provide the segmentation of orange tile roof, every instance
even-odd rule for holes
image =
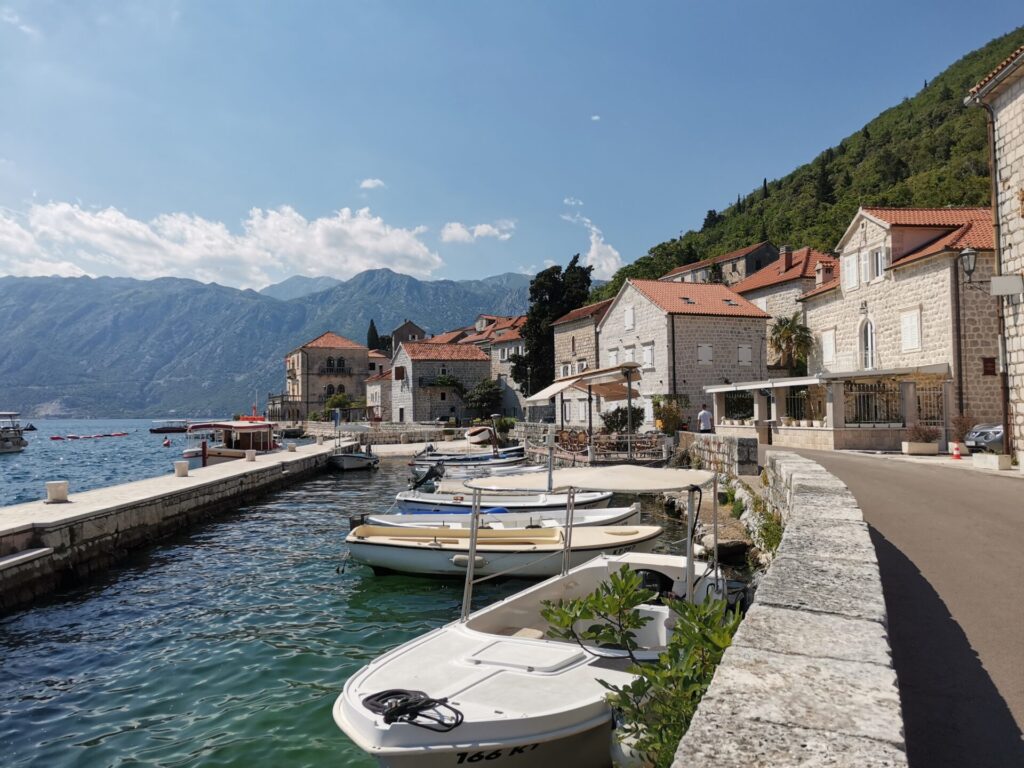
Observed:
[[[345,349],[367,349],[365,346],[329,331],[314,339],[301,347],[316,348]]]
[[[383,352],[377,349],[371,349],[369,352],[369,357],[374,358],[390,359],[390,357]]]
[[[783,269],[784,263],[784,257],[781,253],[777,260],[739,282],[731,286],[732,290],[740,294],[758,289],[780,284],[799,279],[814,278],[817,264],[823,261],[834,265],[837,260],[831,256],[808,247],[803,247],[792,252],[792,266],[787,270]]]
[[[994,250],[994,233],[992,222],[991,212],[985,209],[988,213],[987,220],[983,219],[968,222],[921,247],[916,250],[903,255],[894,263],[892,267],[897,267],[929,256],[949,251],[959,251],[969,247],[978,250]]]
[[[840,264],[837,263],[834,269],[833,278],[801,295],[798,300],[800,301],[826,293],[840,286]]]
[[[494,322],[486,326],[483,331],[473,333],[458,341],[459,344],[477,344],[485,342],[492,342],[498,340],[498,332],[521,328],[526,322],[526,315],[519,316],[497,317]],[[482,317],[492,318],[496,316],[482,315]]]
[[[426,341],[429,343],[437,344],[454,343],[467,333],[468,329],[464,328],[461,328],[450,331],[437,334]]]
[[[374,376],[368,377],[365,381],[366,384],[368,384],[386,380],[389,380],[391,376],[391,370],[389,369],[376,374]]]
[[[758,243],[727,253],[708,259],[706,259],[681,266],[672,270],[661,277],[663,279],[680,274],[684,274],[697,269],[710,266],[711,264],[720,263],[744,257],[761,247],[766,245],[770,245],[770,241],[763,241]]]
[[[958,208],[952,207],[930,208],[863,207],[861,211],[894,226],[951,227],[959,227],[966,223],[978,221],[987,222],[991,226],[991,209],[987,207],[972,207]]]
[[[647,280],[631,279],[627,282],[668,314],[680,314],[768,318],[767,314],[723,284],[715,284],[668,282],[659,280]]]
[[[432,344],[428,342],[403,342],[400,346],[404,349],[411,360],[434,361],[490,361],[490,356],[474,345],[452,344]]]
[[[991,82],[1014,63],[1015,61],[1020,60],[1024,61],[1024,46],[1021,46],[1013,52],[973,87],[970,89],[969,94],[973,96],[979,93]]]
[[[522,336],[518,329],[514,329],[496,333],[492,338],[492,343],[504,343],[506,342],[522,340]]]
[[[610,306],[614,299],[608,299],[575,309],[555,320],[551,325],[556,325],[592,317],[595,324],[599,323]]]

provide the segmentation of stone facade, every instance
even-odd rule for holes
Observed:
[[[858,373],[862,379],[875,370],[943,365],[946,369],[918,381],[934,388],[952,376],[954,382],[954,403],[958,412],[961,394],[958,382],[955,309],[959,292],[961,327],[960,341],[963,370],[963,411],[979,422],[1001,421],[998,376],[987,374],[985,359],[998,356],[996,305],[977,285],[967,286],[956,253],[944,252],[891,268],[864,284],[859,278],[855,284],[842,282],[832,290],[805,298],[806,323],[816,338],[808,363],[808,373]],[[860,276],[857,254],[885,247],[895,259],[942,234],[942,230],[919,232],[922,227],[886,229],[866,217],[841,250],[841,271],[854,270]],[[980,252],[974,282],[987,280],[995,263],[992,252]],[[874,335],[874,360],[865,360],[865,326],[870,322]],[[917,339],[904,338],[904,316],[916,317]],[[834,343],[823,345],[824,335],[831,333]],[[831,359],[825,359],[827,345],[833,352]]]
[[[673,768],[712,765],[722,768],[813,765],[902,767],[907,765],[899,691],[888,640],[886,608],[875,549],[857,502],[844,484],[813,461],[792,454],[770,451],[767,458],[767,501],[785,522],[782,541],[733,640],[713,678],[676,753]]]
[[[701,283],[712,282],[712,264],[717,264],[721,271],[721,281],[728,285],[733,285],[758,271],[778,257],[778,249],[768,241],[704,261],[678,268],[659,279],[680,282],[696,282]]]
[[[374,420],[388,420],[392,418],[391,396],[392,384],[390,378],[374,378],[366,383],[366,399],[368,416]]]
[[[590,316],[555,325],[553,329],[554,341],[555,379],[600,367],[597,326],[594,317]],[[557,420],[567,426],[586,427],[592,418],[596,426],[600,426],[596,401],[594,405],[594,414],[589,414],[587,394],[578,390],[570,389],[560,398],[556,398],[556,415],[561,406],[562,412]]]
[[[322,410],[327,400],[336,393],[348,394],[354,402],[365,398],[365,380],[377,371],[371,371],[369,349],[331,333],[326,334],[290,352],[285,358],[286,377],[285,390],[281,395],[271,396],[268,411],[269,417],[280,420],[305,420],[310,413]]]
[[[491,343],[489,353],[491,357],[491,376],[499,385],[502,390],[502,396],[501,415],[521,419],[525,411],[525,397],[521,391],[519,385],[511,378],[512,356],[524,354],[524,341],[515,333],[516,338],[506,340],[496,339]]]
[[[394,353],[402,343],[410,341],[421,341],[427,338],[426,331],[410,320],[406,319],[403,323],[391,332],[392,352]]]
[[[693,425],[703,403],[707,401],[702,387],[723,383],[723,378],[738,381],[767,378],[765,347],[766,320],[762,318],[667,313],[627,281],[599,325],[599,356],[602,366],[607,367],[632,360],[641,364],[641,381],[635,387],[642,395],[635,404],[645,409],[645,426],[654,427],[652,395],[687,395],[690,408],[683,413]],[[698,347],[710,348],[710,362],[700,362]],[[749,363],[740,363],[741,349],[749,349]],[[633,317],[633,328],[627,328],[627,313],[631,309]],[[601,408],[606,410],[622,405],[614,402]]]
[[[1024,274],[1024,55],[1019,55],[1007,67],[1001,82],[980,98],[991,106],[995,116],[995,140],[997,199],[994,212],[999,223],[1002,272],[1007,275]],[[1024,293],[1003,297],[1010,418],[1014,451],[1024,451]]]
[[[446,421],[453,419],[462,421],[471,415],[455,388],[450,386],[439,386],[434,383],[440,376],[451,376],[460,381],[467,392],[485,379],[490,378],[491,364],[490,359],[472,360],[413,360],[403,345],[395,356],[392,370],[391,421],[404,423]]]

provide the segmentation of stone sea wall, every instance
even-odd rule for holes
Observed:
[[[767,461],[769,505],[782,516],[786,528],[774,561],[761,581],[754,600],[678,748],[673,768],[713,765],[717,768],[745,768],[766,765],[785,767],[816,765],[894,767],[907,766],[899,693],[886,630],[886,612],[875,551],[857,502],[844,484],[813,461],[789,453],[769,451]]]
[[[262,456],[256,463],[237,461],[192,471],[188,478],[162,477],[70,495],[70,503],[47,505],[41,502],[4,507],[0,520],[0,612],[17,608],[111,566],[132,552],[199,521],[250,502],[263,494],[295,482],[323,469],[328,464],[329,446],[310,446],[301,451]]]
[[[685,432],[678,432],[678,450],[688,450],[699,458],[704,469],[720,471],[732,476],[743,475],[756,475],[758,471],[758,442],[756,437],[738,437],[726,435]]]

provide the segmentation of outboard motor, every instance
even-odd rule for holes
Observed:
[[[426,472],[412,484],[412,489],[415,490],[428,483],[443,478],[445,470],[443,462],[439,462],[438,464],[428,467]]]

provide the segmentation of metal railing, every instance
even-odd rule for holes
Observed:
[[[902,399],[899,383],[868,383],[846,382],[844,386],[845,396],[845,423],[849,425],[858,424],[903,424]]]
[[[754,417],[754,397],[752,392],[746,391],[735,391],[724,393],[724,417],[731,419],[746,419]]]
[[[347,366],[341,367],[336,366],[332,367],[324,366],[320,366],[318,369],[318,375],[353,375],[354,372],[352,368]]]
[[[793,387],[789,391],[785,399],[786,415],[793,419],[802,420],[810,418],[808,404],[808,392],[807,387]]]
[[[923,425],[941,428],[945,427],[944,410],[944,393],[941,385],[936,387],[917,387],[917,404],[918,422]]]

